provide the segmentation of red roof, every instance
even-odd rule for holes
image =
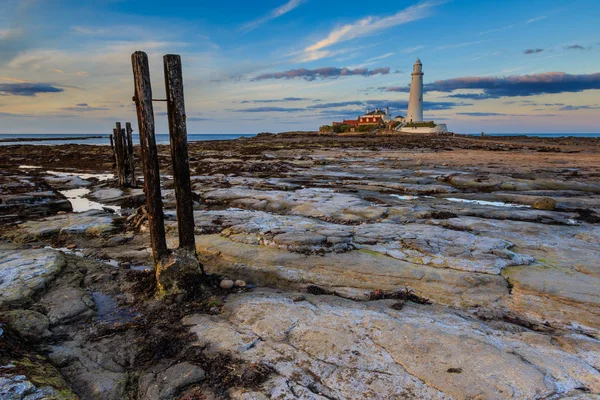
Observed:
[[[344,119],[343,124],[350,125],[358,125],[358,120],[345,120]]]

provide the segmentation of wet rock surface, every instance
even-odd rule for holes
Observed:
[[[465,138],[422,136],[336,138],[284,136],[235,141],[190,143],[197,253],[205,269],[213,275],[202,282],[192,282],[193,296],[160,303],[154,299],[149,241],[142,189],[118,189],[113,174],[109,149],[97,146],[25,146],[1,147],[0,229],[0,315],[0,394],[10,390],[19,398],[180,399],[400,399],[592,399],[600,395],[600,271],[597,260],[600,249],[600,141],[595,139]],[[168,147],[159,146],[168,244],[177,245],[173,184]]]

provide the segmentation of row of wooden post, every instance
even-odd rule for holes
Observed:
[[[116,128],[113,129],[113,135],[110,136],[111,147],[113,152],[113,157],[116,168],[120,186],[123,187],[136,187],[135,167],[133,146],[131,122],[126,122],[126,128],[123,129],[120,122],[116,122]]]
[[[132,56],[135,94],[133,99],[136,103],[140,141],[149,228],[154,259],[156,264],[169,255],[166,243],[162,200],[161,196],[159,163],[155,135],[155,125],[152,92],[147,53],[137,51]],[[179,249],[195,256],[194,220],[187,140],[186,118],[184,102],[181,58],[177,55],[164,55],[164,65],[167,106],[176,203],[179,240]]]

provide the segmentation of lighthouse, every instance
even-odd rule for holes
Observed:
[[[423,121],[423,79],[422,64],[418,57],[413,67],[412,79],[411,81],[409,103],[407,118],[406,118],[408,122],[419,122]]]

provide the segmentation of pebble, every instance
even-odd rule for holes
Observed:
[[[229,289],[233,288],[234,285],[234,281],[226,279],[220,282],[220,287],[224,289]]]
[[[58,210],[57,215],[64,215],[68,213],[65,211],[59,211]]]
[[[131,263],[129,262],[121,262],[120,265],[121,268],[124,269],[130,269],[131,267]]]
[[[293,302],[300,302],[306,300],[305,296],[299,295],[301,296],[296,296],[292,298]]]
[[[237,287],[246,287],[246,282],[242,280],[237,280],[234,282],[234,286]]]
[[[73,249],[77,248],[77,244],[73,243],[69,244],[65,247],[70,250]]]
[[[555,209],[556,205],[556,201],[553,199],[549,197],[543,197],[535,200],[533,204],[534,209],[551,211]]]
[[[113,270],[109,273],[114,277],[116,277],[119,273],[118,271],[114,270]]]

